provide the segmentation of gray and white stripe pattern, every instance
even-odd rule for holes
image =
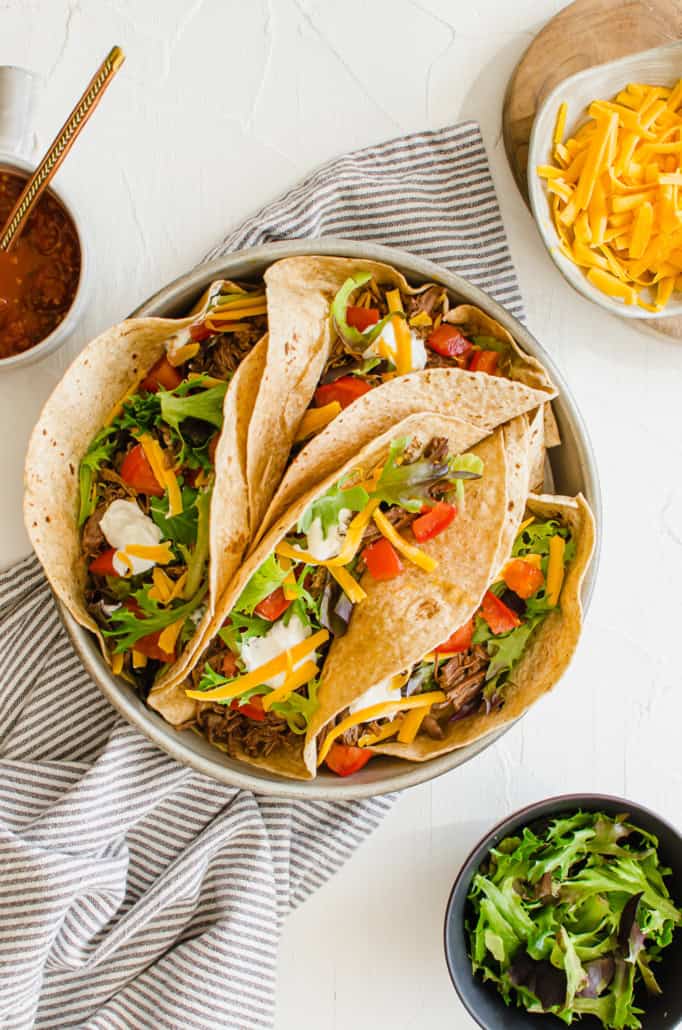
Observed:
[[[278,933],[284,917],[341,866],[390,808],[390,797],[352,803],[294,802],[264,798],[222,786],[176,764],[119,718],[90,681],[70,645],[37,559],[29,556],[0,577],[0,1026],[13,1030],[31,1027],[140,1028],[255,1028],[272,1026]],[[459,270],[518,312],[520,300],[478,128],[470,123],[436,133],[423,133],[341,158],[314,173],[306,182],[250,220],[210,254],[284,237],[326,233],[381,241],[416,251]]]
[[[516,316],[523,317],[523,306],[479,126],[474,122],[465,122],[453,127],[417,133],[336,158],[319,168],[283,197],[266,206],[208,253],[207,260],[232,250],[297,237],[335,236],[400,247],[445,266],[483,289]]]

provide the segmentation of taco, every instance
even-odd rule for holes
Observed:
[[[374,754],[385,754],[421,762],[466,745],[518,718],[543,694],[553,687],[568,666],[580,635],[582,616],[580,588],[594,547],[594,522],[583,496],[572,498],[529,495],[522,522],[475,614],[466,620],[452,620],[455,630],[416,662],[388,676],[333,715],[320,734],[318,760],[342,776],[361,769]],[[319,692],[334,690],[334,683],[322,685]]]
[[[251,504],[263,517],[261,534],[304,492],[396,421],[420,411],[439,412],[459,418],[488,432],[515,416],[543,406],[548,413],[547,447],[559,442],[548,402],[557,392],[540,362],[521,351],[505,328],[472,305],[452,306],[447,289],[434,283],[413,288],[397,270],[377,262],[346,258],[303,257],[284,259],[269,268],[265,276],[268,305],[272,355],[260,386],[258,401],[264,430],[274,449],[259,463],[254,455],[249,455],[249,480],[256,495]],[[306,354],[309,358],[296,383],[296,396],[282,412],[275,403],[281,371],[273,354]],[[266,498],[272,495],[269,464],[277,455],[278,442],[296,435],[288,469],[266,514]]]
[[[135,318],[108,331],[85,347],[48,400],[31,439],[26,463],[25,518],[30,539],[56,593],[80,624],[94,632],[112,669],[143,688],[189,661],[213,615],[215,603],[234,574],[251,535],[245,465],[247,429],[266,355],[266,304],[263,289],[219,281],[210,287],[193,316],[180,320]]]
[[[231,756],[287,776],[303,778],[314,774],[314,765],[306,767],[303,755],[304,738],[317,709],[317,684],[330,650],[348,629],[364,644],[367,634],[382,640],[382,650],[400,653],[403,641],[429,633],[455,610],[463,621],[473,613],[491,575],[507,515],[508,467],[501,430],[467,452],[481,433],[461,421],[440,416],[411,416],[364,449],[295,504],[261,541],[229,588],[212,627],[212,639],[184,682],[153,689],[147,701],[180,727],[192,725]],[[376,606],[376,591],[391,602]],[[365,650],[357,660],[372,661]]]

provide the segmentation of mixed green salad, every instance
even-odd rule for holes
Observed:
[[[465,924],[473,970],[495,984],[507,1004],[515,1003],[533,1013],[552,1013],[567,1024],[588,1015],[596,1016],[605,1028],[642,1028],[640,996],[661,994],[654,967],[682,921],[682,912],[674,905],[664,880],[671,872],[660,863],[657,837],[630,823],[626,814],[613,817],[601,813],[579,812],[527,828],[519,835],[505,838],[492,850],[473,879],[468,899],[470,908]]]

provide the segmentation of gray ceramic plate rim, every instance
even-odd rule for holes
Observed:
[[[398,268],[412,281],[437,281],[467,302],[479,306],[508,329],[523,348],[543,363],[559,390],[559,399],[553,403],[564,441],[570,437],[574,452],[572,460],[573,474],[594,510],[597,529],[595,555],[584,584],[583,599],[586,609],[593,592],[599,560],[602,521],[601,498],[595,460],[585,425],[569,390],[550,356],[516,318],[467,280],[427,260],[398,249],[367,243],[327,237],[318,239],[296,240],[262,245],[215,258],[171,282],[138,307],[130,317],[170,315],[186,310],[196,296],[215,278],[249,278],[263,273],[266,267],[285,257],[309,255],[344,256],[382,261]],[[349,781],[322,771],[313,781],[288,780],[232,760],[215,748],[209,757],[189,747],[187,737],[192,731],[177,732],[143,703],[127,685],[113,676],[102,658],[92,636],[62,607],[61,614],[66,628],[88,672],[115,709],[153,743],[182,764],[224,784],[271,796],[333,800],[356,800],[397,791],[429,781],[473,758],[509,730],[509,725],[468,746],[418,765],[395,759],[373,762]]]
[[[458,980],[450,965],[448,933],[456,893],[465,877],[473,879],[474,871],[470,867],[477,855],[477,866],[487,852],[498,844],[501,839],[518,828],[527,825],[537,818],[540,811],[552,806],[557,815],[572,809],[578,810],[587,806],[588,811],[605,805],[612,806],[621,812],[632,814],[635,810],[670,830],[673,835],[680,837],[680,832],[677,827],[647,806],[615,795],[596,793],[573,793],[554,796],[533,802],[517,810],[499,821],[477,841],[461,864],[449,895],[446,907],[443,931],[443,942],[446,964],[451,981],[462,1004],[477,1025],[485,1030],[488,1026],[480,1021],[479,1015],[461,990]],[[490,984],[490,991],[495,992],[495,986]],[[637,818],[635,813],[633,821]]]

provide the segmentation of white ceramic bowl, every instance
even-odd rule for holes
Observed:
[[[45,357],[65,343],[74,330],[83,313],[92,280],[93,255],[83,221],[79,216],[76,208],[69,197],[61,187],[50,187],[48,191],[61,203],[70,217],[76,230],[80,246],[81,264],[79,281],[73,301],[63,319],[47,337],[29,349],[8,357],[0,358],[0,374],[5,370],[29,365]],[[23,158],[10,153],[0,153],[0,170],[9,172],[14,171],[32,174],[35,169],[31,163]]]
[[[631,81],[672,87],[682,75],[682,42],[677,42],[584,70],[564,80],[547,96],[536,115],[530,139],[527,171],[530,203],[539,231],[552,259],[569,283],[584,296],[614,314],[631,319],[651,319],[682,315],[682,299],[675,299],[675,293],[664,309],[658,312],[649,312],[635,305],[628,305],[603,293],[591,284],[584,271],[563,255],[558,247],[559,239],[553,223],[546,183],[536,174],[536,166],[551,162],[552,138],[558,109],[561,102],[567,102],[566,135],[571,136],[587,118],[586,109],[592,101],[599,99],[609,100]]]
[[[522,324],[475,286],[443,268],[400,250],[368,243],[328,238],[273,243],[220,257],[189,272],[159,291],[132,314],[139,316],[175,317],[189,310],[211,281],[218,278],[258,280],[270,264],[284,257],[315,254],[368,258],[394,265],[413,283],[436,282],[446,286],[454,301],[475,304],[506,327],[526,352],[540,359],[560,392],[553,405],[563,443],[550,451],[551,470],[557,493],[574,494],[582,490],[592,507],[597,525],[597,547],[583,585],[583,606],[589,603],[597,572],[601,531],[601,499],[596,465],[586,429],[565,381],[547,353]],[[111,674],[91,633],[79,626],[62,606],[62,618],[86,669],[113,706],[149,739],[180,762],[220,782],[260,793],[287,797],[344,800],[357,799],[406,788],[434,778],[466,762],[493,743],[510,727],[504,727],[469,745],[421,764],[390,758],[376,759],[348,780],[322,769],[313,782],[290,781],[234,760],[190,730],[178,733],[144,702],[129,684]]]

